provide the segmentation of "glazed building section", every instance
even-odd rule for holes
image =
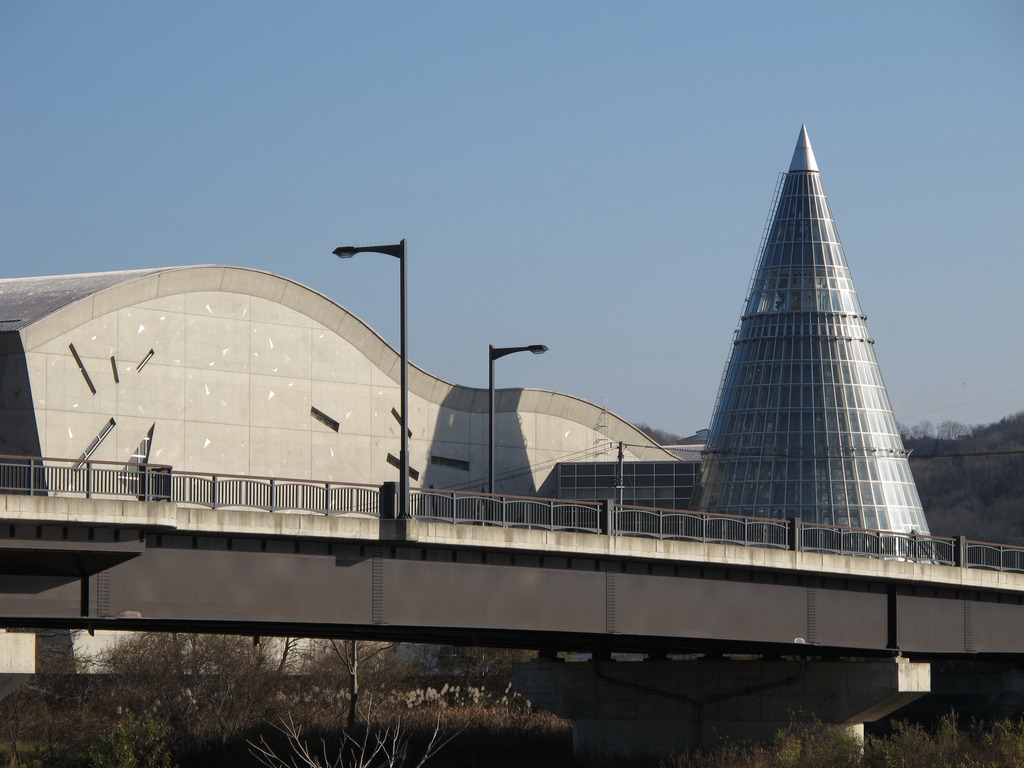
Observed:
[[[712,512],[799,519],[847,526],[925,533],[928,528],[879,366],[807,134],[802,128],[790,169],[782,182],[773,217],[719,393],[701,473],[698,507]]]

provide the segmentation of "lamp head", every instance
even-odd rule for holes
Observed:
[[[372,246],[344,246],[334,249],[333,253],[340,258],[349,258],[358,253],[371,252],[394,256],[404,262],[406,249],[405,245],[407,241],[403,240],[396,244],[392,244]]]
[[[511,347],[495,347],[489,344],[489,357],[491,361],[495,360],[510,354],[528,351],[534,354],[541,354],[549,350],[547,347],[541,344],[534,344],[534,345]]]

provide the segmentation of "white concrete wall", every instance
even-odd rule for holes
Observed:
[[[150,461],[184,471],[318,479],[375,484],[399,478],[386,456],[399,454],[400,427],[391,410],[400,410],[399,356],[359,320],[315,292],[270,274],[237,268],[193,267],[139,278],[73,304],[22,332],[42,456],[78,458],[113,417],[116,425],[90,458],[126,463],[152,426],[154,430]],[[499,492],[530,494],[543,485],[557,460],[614,459],[614,442],[648,446],[629,457],[672,459],[625,422],[582,400],[549,392],[507,389],[498,396],[496,472],[534,468],[517,479],[498,484]],[[482,489],[487,475],[487,391],[457,387],[413,367],[410,372],[410,464],[422,474],[414,485]],[[468,463],[470,469],[432,466],[431,455]],[[73,344],[97,392],[92,393],[68,346]],[[338,432],[312,417],[312,407],[339,423]],[[594,431],[600,420],[612,425],[601,433]]]

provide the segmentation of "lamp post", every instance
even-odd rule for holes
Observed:
[[[397,244],[361,247],[345,246],[334,249],[333,254],[341,258],[350,258],[358,253],[367,252],[379,253],[396,257],[400,264],[400,346],[401,368],[400,386],[401,394],[401,416],[400,421],[401,435],[400,468],[401,477],[400,486],[400,503],[399,518],[408,518],[410,514],[408,401],[407,309],[407,241],[403,239]]]
[[[494,494],[495,466],[495,370],[494,361],[509,354],[528,351],[534,354],[542,354],[549,350],[545,345],[536,344],[527,346],[511,347],[495,347],[489,344],[489,457],[488,492]]]

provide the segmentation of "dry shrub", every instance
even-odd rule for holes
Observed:
[[[858,739],[843,727],[820,724],[793,725],[781,731],[771,745],[744,745],[728,744],[714,750],[677,757],[660,763],[661,768],[855,768],[861,766],[865,768],[1020,768],[1024,763],[1024,720],[1004,720],[987,729],[977,722],[960,729],[955,713],[942,718],[932,730],[918,723],[894,722],[890,735],[866,738],[862,748]],[[620,767],[646,765],[650,762],[616,763]]]
[[[130,713],[140,717],[150,713],[168,724],[171,747],[177,754],[206,749],[215,745],[224,746],[265,721],[277,717],[282,701],[276,694],[280,691],[283,675],[278,654],[267,643],[254,644],[250,638],[229,636],[157,633],[141,633],[120,642],[105,655],[106,674],[92,680],[93,700],[101,715],[116,721]]]
[[[469,706],[444,709],[434,713],[429,710],[412,710],[405,717],[410,727],[425,732],[432,722],[431,718],[439,714],[442,726],[449,732],[460,731],[459,736],[431,763],[438,768],[477,768],[482,765],[492,768],[511,768],[553,766],[562,767],[572,765],[572,746],[571,723],[548,713],[519,708]]]
[[[1020,720],[1003,720],[988,728],[976,721],[963,728],[959,727],[956,714],[952,712],[941,719],[931,732],[919,724],[895,722],[891,736],[867,740],[864,765],[870,768],[985,768],[1017,768],[1024,764],[1024,723]]]
[[[679,756],[660,762],[661,768],[855,768],[862,765],[862,744],[858,737],[844,727],[817,723],[808,724],[794,723],[779,732],[771,745],[743,744],[725,744],[707,752],[699,751],[691,755]]]
[[[81,762],[90,741],[102,732],[102,725],[86,699],[86,689],[74,678],[63,675],[36,675],[0,702],[0,758],[8,765],[73,766]]]

